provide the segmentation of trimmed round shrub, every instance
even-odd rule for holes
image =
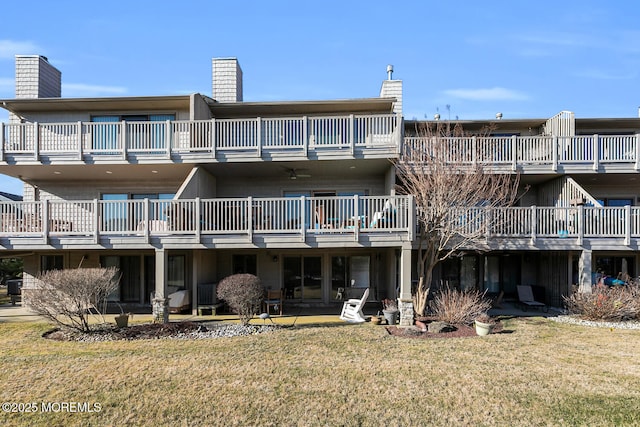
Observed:
[[[243,324],[248,324],[252,317],[259,312],[264,295],[264,291],[260,279],[254,275],[250,274],[236,274],[227,277],[220,282],[217,287],[217,294],[218,298],[225,300],[234,313],[238,315]]]

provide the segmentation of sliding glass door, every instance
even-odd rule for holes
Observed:
[[[285,296],[290,299],[311,300],[322,300],[322,258],[319,256],[310,256],[306,257],[300,256],[285,256],[283,259],[283,273]]]

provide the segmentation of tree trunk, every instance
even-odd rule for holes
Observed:
[[[438,252],[433,248],[428,249],[420,248],[418,255],[419,260],[418,271],[419,282],[414,297],[414,310],[417,316],[425,316],[428,306],[428,299],[432,282],[433,270],[438,262]]]

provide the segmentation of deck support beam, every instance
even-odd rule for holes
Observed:
[[[413,325],[413,320],[414,310],[412,296],[411,266],[412,252],[411,247],[408,245],[398,250],[399,254],[397,258],[399,273],[399,285],[398,306],[400,310],[400,326],[409,326]]]
[[[153,319],[154,323],[168,323],[169,319],[169,300],[167,297],[168,260],[168,251],[162,247],[155,250],[155,257],[156,263],[155,270],[155,292],[152,301],[152,305]]]
[[[592,293],[592,251],[589,249],[583,249],[580,255],[579,262],[579,293]]]

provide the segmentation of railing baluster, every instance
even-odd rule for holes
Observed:
[[[33,153],[34,157],[34,160],[37,161],[39,160],[39,151],[40,153],[39,140],[40,138],[39,125],[37,121],[33,123],[33,127],[34,149]]]
[[[599,163],[600,157],[605,152],[601,152],[600,149],[599,139],[597,134],[594,134],[593,137],[592,149],[593,151],[593,170],[597,171],[599,167]]]

